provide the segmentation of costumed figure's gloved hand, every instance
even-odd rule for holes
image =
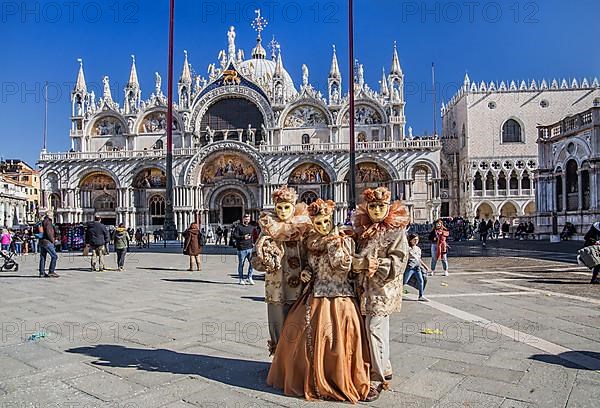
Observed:
[[[311,280],[312,276],[311,272],[307,270],[303,270],[301,273],[300,278],[303,283],[307,283]]]

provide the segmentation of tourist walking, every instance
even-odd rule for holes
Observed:
[[[232,236],[235,240],[236,244],[238,259],[238,284],[243,285],[247,284],[254,285],[253,276],[253,269],[251,261],[252,252],[254,245],[253,239],[254,227],[250,223],[251,218],[249,214],[245,214],[242,219],[242,223],[237,225],[235,229],[232,232]],[[244,265],[247,260],[248,262],[248,267],[247,280],[244,280]]]
[[[60,276],[55,272],[58,256],[55,247],[56,230],[53,223],[50,212],[48,212],[40,223],[37,224],[37,232],[40,238],[40,246],[39,277],[48,277],[57,278]],[[48,273],[45,273],[45,267],[47,254],[50,256],[50,264]]]
[[[413,275],[416,279],[419,293],[419,299],[417,300],[427,302],[430,301],[424,296],[425,282],[423,270],[428,271],[429,267],[423,262],[421,249],[418,245],[419,241],[419,236],[416,234],[408,234],[409,252],[408,264],[404,273],[403,284],[407,285]]]
[[[510,229],[510,223],[507,221],[509,220],[505,220],[502,225],[501,230],[502,228],[502,235],[503,239],[508,238]]]
[[[1,249],[5,251],[9,251],[10,249],[10,245],[12,240],[9,232],[6,228],[2,230],[1,241]]]
[[[223,229],[223,245],[229,245],[229,230],[227,226],[226,225]]]
[[[115,230],[114,235],[114,247],[116,252],[117,260],[117,267],[119,271],[125,271],[125,266],[124,268],[126,254],[129,248],[129,235],[128,231],[122,222]]]
[[[480,235],[480,240],[482,241],[482,245],[485,249],[487,244],[488,230],[488,225],[484,218],[482,219],[478,227],[478,231]]]
[[[215,232],[216,236],[216,240],[215,245],[221,245],[223,236],[223,230],[220,225],[218,226],[217,227]]]
[[[595,222],[590,228],[584,237],[584,247],[595,245],[600,245],[600,222]],[[600,265],[596,265],[592,270],[592,275],[591,284],[600,284],[600,280],[599,276],[600,270]]]
[[[90,248],[92,252],[91,265],[92,271],[105,271],[104,259],[104,255],[108,252],[106,247],[110,240],[110,236],[108,230],[105,225],[101,223],[101,219],[99,216],[95,216],[95,221],[91,221],[87,224],[86,239],[86,243]]]
[[[184,246],[183,253],[189,256],[189,266],[188,271],[193,271],[195,265],[197,271],[200,271],[200,257],[202,242],[202,236],[198,225],[196,222],[192,222],[188,228],[184,233]]]
[[[493,240],[494,238],[497,242],[498,241],[500,233],[500,227],[501,229],[500,223],[498,219],[496,219],[493,225]]]
[[[442,219],[438,219],[435,223],[433,228],[428,237],[431,243],[431,252],[432,256],[431,261],[431,276],[434,276],[438,260],[441,260],[444,276],[448,276],[448,263],[447,254],[448,248],[447,239],[449,235],[449,232],[446,228]]]

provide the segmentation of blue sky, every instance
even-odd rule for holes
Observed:
[[[365,77],[371,87],[377,89],[383,67],[390,70],[393,42],[397,40],[400,59],[404,72],[407,122],[416,134],[431,133],[432,123],[431,63],[435,61],[438,86],[438,101],[450,99],[467,70],[472,80],[526,80],[557,77],[576,78],[600,76],[600,56],[595,41],[600,4],[597,0],[579,0],[568,2],[562,0],[458,1],[355,0],[355,55],[365,67]],[[88,87],[101,95],[101,76],[110,75],[113,98],[121,102],[131,63],[130,55],[135,54],[144,99],[154,90],[154,71],[160,71],[166,91],[168,0],[82,0],[78,1],[3,1],[0,5],[0,34],[2,39],[0,71],[1,90],[0,99],[0,155],[5,158],[21,158],[33,163],[37,160],[42,142],[44,81],[50,81],[49,100],[48,150],[65,152],[70,146],[69,136],[70,94],[78,68],[77,58],[83,58]],[[325,1],[207,1],[177,0],[175,27],[175,78],[180,74],[185,48],[195,72],[205,75],[208,64],[216,61],[219,50],[227,47],[227,28],[234,24],[237,34],[236,45],[244,49],[247,57],[255,43],[255,34],[250,25],[254,9],[260,7],[270,21],[263,35],[267,41],[274,35],[281,46],[285,66],[297,85],[301,80],[301,64],[309,65],[311,83],[324,92],[331,59],[331,44],[337,44],[345,89],[348,85],[347,42],[347,1]]]

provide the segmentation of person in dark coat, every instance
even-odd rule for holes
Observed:
[[[480,236],[480,240],[482,241],[482,245],[485,249],[487,243],[488,229],[488,225],[484,218],[483,218],[479,224],[478,229]]]
[[[95,216],[95,221],[92,221],[87,224],[86,237],[86,243],[90,248],[92,252],[91,265],[92,271],[105,271],[104,259],[104,255],[108,252],[106,247],[110,241],[110,235],[108,230],[105,225],[101,223],[101,219],[99,216]]]
[[[600,222],[595,222],[590,228],[588,232],[584,235],[584,247],[595,245],[600,243]],[[591,284],[600,284],[599,274],[600,272],[600,265],[596,265],[592,270],[592,277]]]
[[[56,231],[51,217],[52,213],[48,212],[39,226],[38,233],[42,233],[40,240],[40,250],[39,273],[39,277],[50,277],[55,278],[59,277],[55,270],[58,257],[54,244],[56,237]],[[45,270],[46,256],[50,256],[49,272],[46,275]],[[41,229],[44,231],[39,231]]]
[[[195,263],[197,270],[200,271],[200,266],[201,240],[201,236],[199,228],[197,223],[193,222],[190,226],[184,233],[184,254],[189,256],[189,266],[188,271],[194,271],[194,263]]]

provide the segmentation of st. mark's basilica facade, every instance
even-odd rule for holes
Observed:
[[[195,219],[204,225],[231,224],[247,211],[256,218],[261,210],[272,206],[271,192],[282,185],[294,186],[302,201],[309,203],[319,197],[332,199],[337,203],[336,222],[343,222],[347,214],[349,169],[349,100],[342,92],[342,78],[334,47],[326,96],[311,86],[308,67],[302,66],[302,82],[298,87],[285,69],[280,47],[273,40],[269,56],[263,47],[261,33],[263,27],[259,15],[257,41],[248,60],[236,45],[236,33],[232,26],[228,32],[227,49],[220,52],[217,63],[209,65],[207,77],[193,76],[186,51],[181,75],[178,84],[178,100],[174,108],[173,138],[174,144],[173,176],[175,223],[181,232]],[[113,100],[108,76],[103,79],[103,94],[97,101],[94,92],[87,89],[82,62],[72,94],[71,150],[64,153],[41,152],[42,207],[53,210],[57,223],[82,223],[99,214],[107,224],[124,222],[127,226],[150,231],[161,227],[165,218],[166,98],[163,93],[160,74],[156,73],[154,93],[143,101],[134,58],[122,106]],[[354,79],[357,163],[356,176],[358,194],[364,188],[384,185],[390,188],[395,198],[405,200],[410,207],[414,222],[430,221],[440,214],[440,140],[413,138],[405,133],[404,75],[394,45],[390,72],[383,74],[377,92],[365,84],[363,66],[358,64]]]

